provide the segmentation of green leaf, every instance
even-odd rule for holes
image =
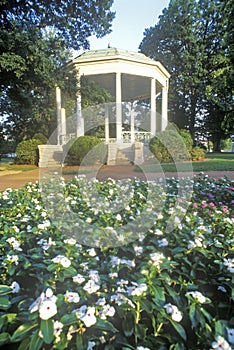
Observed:
[[[4,295],[12,293],[12,288],[8,286],[4,285],[0,285],[0,294],[1,296]]]
[[[39,338],[39,330],[35,332],[31,339],[29,347],[29,350],[37,350],[41,349],[41,348],[43,344],[43,340],[40,336]]]
[[[23,324],[19,326],[13,334],[11,338],[11,342],[18,342],[27,337],[32,331],[32,330],[36,328],[37,326],[36,324],[32,325],[27,324]]]
[[[106,320],[97,319],[97,321],[94,326],[95,328],[106,331],[115,333],[119,331],[114,327],[112,323]]]
[[[4,332],[0,334],[0,346],[2,346],[2,345],[10,343],[10,335],[6,332]]]
[[[126,319],[123,319],[122,324],[122,328],[124,333],[126,337],[128,337],[132,335],[134,330],[134,323],[133,323]]]
[[[7,296],[0,296],[0,309],[6,310],[11,306],[11,302],[9,301],[9,297]]]
[[[187,338],[186,333],[183,327],[178,323],[172,320],[170,320],[170,321],[174,328],[180,335],[186,342],[186,340]]]
[[[75,313],[71,313],[73,314],[67,314],[63,315],[60,321],[65,325],[69,325],[75,322],[77,322],[77,318]]]
[[[49,319],[50,320],[41,320],[40,330],[41,330],[44,342],[48,344],[49,344],[53,341],[54,335],[54,328],[53,321]]]
[[[29,346],[30,340],[30,338],[25,338],[27,339],[23,339],[20,344],[17,350],[27,350]]]
[[[193,304],[191,304],[189,311],[189,315],[192,325],[193,329],[194,328],[197,326],[198,322],[196,316],[196,306],[193,302]]]

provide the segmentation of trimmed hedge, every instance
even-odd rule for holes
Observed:
[[[191,153],[191,156],[192,160],[201,160],[205,158],[205,152],[202,148],[195,146],[197,147],[194,147]]]
[[[26,164],[37,165],[39,160],[39,156],[38,145],[42,144],[42,142],[40,140],[36,139],[30,139],[32,140],[28,140],[20,142],[17,146],[16,151],[16,157],[15,162],[18,164]]]
[[[177,131],[171,130],[165,130],[158,133],[157,137],[153,137],[150,141],[149,146],[150,150],[157,159],[162,163],[167,163],[184,160],[189,160],[189,150],[186,148],[184,140]]]
[[[106,159],[106,146],[100,139],[93,136],[82,136],[73,141],[73,140],[63,147],[66,154],[65,162],[69,165],[81,165],[81,163],[84,165],[92,165],[98,162],[104,163]]]

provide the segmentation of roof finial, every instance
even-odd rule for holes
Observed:
[[[108,48],[111,48],[111,44],[109,42],[108,44]]]

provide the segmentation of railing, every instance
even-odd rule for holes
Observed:
[[[134,134],[134,141],[137,141],[142,142],[146,144],[149,143],[150,138],[152,137],[150,132],[140,131],[135,131]],[[129,131],[123,131],[122,134],[122,139],[124,143],[130,143],[131,141],[131,132]]]
[[[134,134],[134,141],[144,142],[142,143],[147,144],[148,144],[151,137],[152,137],[150,132],[140,131],[135,131]],[[61,144],[63,145],[67,143],[72,139],[76,138],[76,134],[75,133],[71,133],[69,134],[60,136],[61,140]],[[125,143],[131,143],[131,132],[129,131],[123,131],[122,134],[122,142]],[[109,138],[108,143],[114,143],[116,142],[116,138]],[[105,137],[101,140],[105,141]]]

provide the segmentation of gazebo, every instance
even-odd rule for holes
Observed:
[[[141,140],[141,136],[148,134],[148,138],[155,136],[156,132],[165,129],[167,125],[168,101],[168,91],[170,74],[161,63],[150,58],[141,53],[127,51],[111,47],[106,49],[96,50],[91,50],[83,53],[68,63],[75,68],[78,78],[78,82],[83,75],[107,90],[112,96],[115,103],[115,114],[116,134],[114,139],[109,137],[109,117],[107,111],[103,117],[105,133],[105,141],[108,146],[108,157],[107,164],[115,164],[118,151],[124,149],[131,148],[134,154],[133,161],[141,162],[143,158],[142,149],[142,145],[138,146]],[[72,137],[79,137],[85,135],[85,125],[86,121],[81,110],[81,96],[77,95],[76,123],[75,129],[71,134],[67,134],[65,110],[61,102],[62,98],[60,89],[57,86],[56,91],[57,115],[57,141],[58,145],[64,144]],[[129,131],[123,131],[123,126],[122,103],[145,100],[150,100],[150,120],[148,129],[141,135],[139,131],[135,129],[134,113],[131,111]],[[156,114],[156,106],[159,96],[160,100],[161,111]]]

